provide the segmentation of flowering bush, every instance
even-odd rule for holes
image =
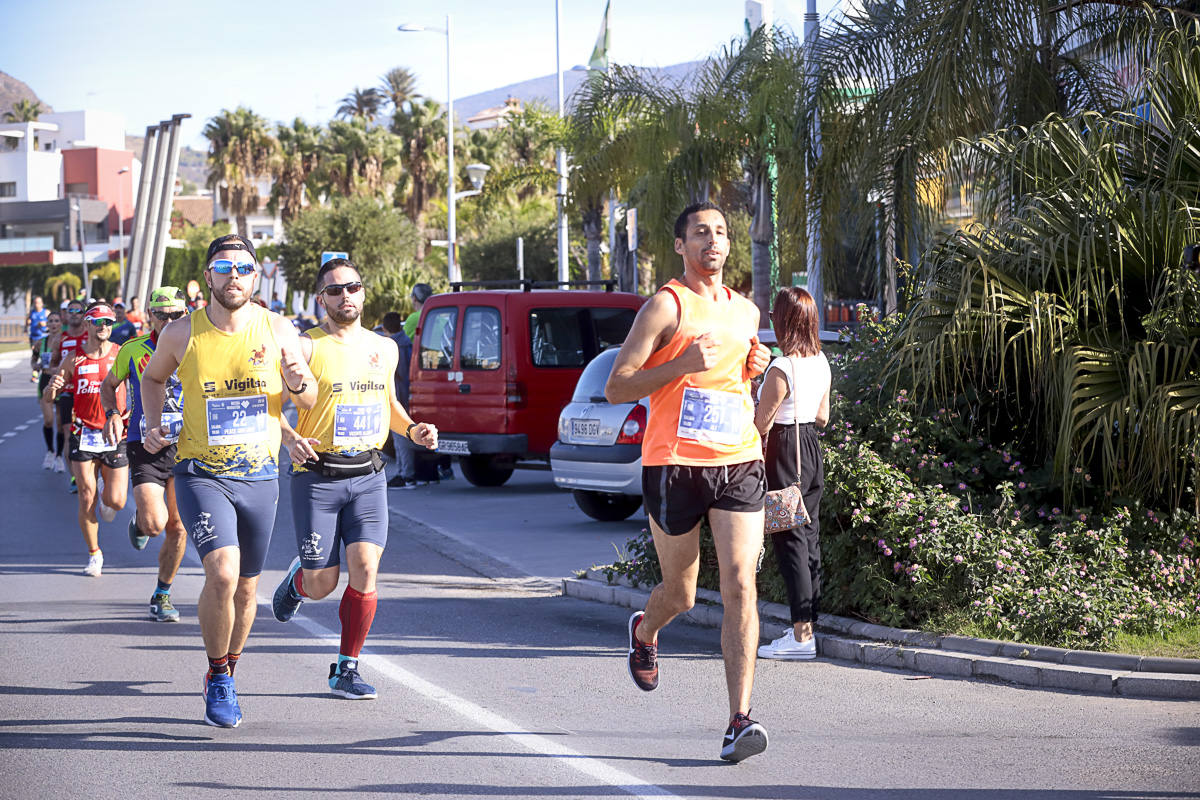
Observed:
[[[1066,647],[1105,647],[1119,633],[1165,632],[1181,622],[1200,619],[1200,540],[1196,517],[1180,510],[1165,516],[1131,499],[1117,503],[1098,489],[1091,494],[1108,505],[1064,510],[1049,466],[1024,464],[1020,452],[971,435],[970,406],[918,410],[903,387],[891,393],[874,380],[882,371],[890,323],[867,323],[842,353],[831,355],[834,378],[831,425],[821,433],[825,458],[825,490],[820,512],[823,567],[823,610],[898,626],[967,629],[988,636]],[[610,570],[650,586],[660,579],[652,543],[645,532],[628,546],[631,557]],[[787,604],[769,542],[758,584],[761,598]],[[700,586],[718,589],[715,552],[707,528],[702,533]]]

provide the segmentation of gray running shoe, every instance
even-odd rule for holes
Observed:
[[[342,698],[354,700],[375,699],[377,695],[375,688],[362,680],[357,670],[358,662],[352,658],[341,662],[341,670],[336,662],[330,665],[329,685],[333,694]]]
[[[143,550],[147,545],[149,537],[141,533],[137,525],[136,514],[130,520],[127,527],[129,540],[135,550]]]
[[[155,593],[150,600],[150,616],[157,621],[162,622],[178,622],[180,617],[178,610],[174,607],[168,594]]]
[[[276,619],[281,622],[288,622],[296,614],[304,599],[298,595],[293,587],[293,577],[301,568],[300,558],[296,557],[291,563],[288,571],[274,592],[272,604],[273,613]]]

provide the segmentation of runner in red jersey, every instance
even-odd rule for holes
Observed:
[[[70,462],[78,487],[79,510],[78,515],[80,527],[89,550],[89,560],[84,573],[97,578],[102,570],[103,556],[98,545],[98,516],[111,522],[117,511],[125,506],[127,488],[128,464],[123,428],[119,442],[106,438],[104,429],[106,416],[100,397],[100,387],[112,366],[119,348],[108,340],[116,314],[108,304],[96,303],[89,307],[84,316],[88,333],[86,341],[77,351],[73,359],[66,360],[47,388],[53,394],[68,386],[74,391],[72,408],[75,421],[71,431]],[[118,407],[126,408],[123,386],[118,392]],[[98,477],[104,482],[99,488]]]

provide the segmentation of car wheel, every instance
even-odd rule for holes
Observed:
[[[502,461],[492,456],[468,456],[460,458],[460,467],[464,476],[471,484],[481,487],[499,487],[508,481],[514,470],[514,463]]]
[[[582,490],[572,490],[573,497],[579,508],[588,516],[599,521],[620,521],[626,519],[642,507],[643,503],[641,496],[622,495]]]

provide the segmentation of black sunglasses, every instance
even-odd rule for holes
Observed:
[[[180,319],[185,315],[186,311],[166,312],[153,311],[153,313],[156,318],[162,321],[172,321]]]
[[[342,284],[331,284],[324,287],[320,290],[329,296],[334,297],[341,296],[344,290],[351,295],[364,289],[361,281],[355,281]]]

